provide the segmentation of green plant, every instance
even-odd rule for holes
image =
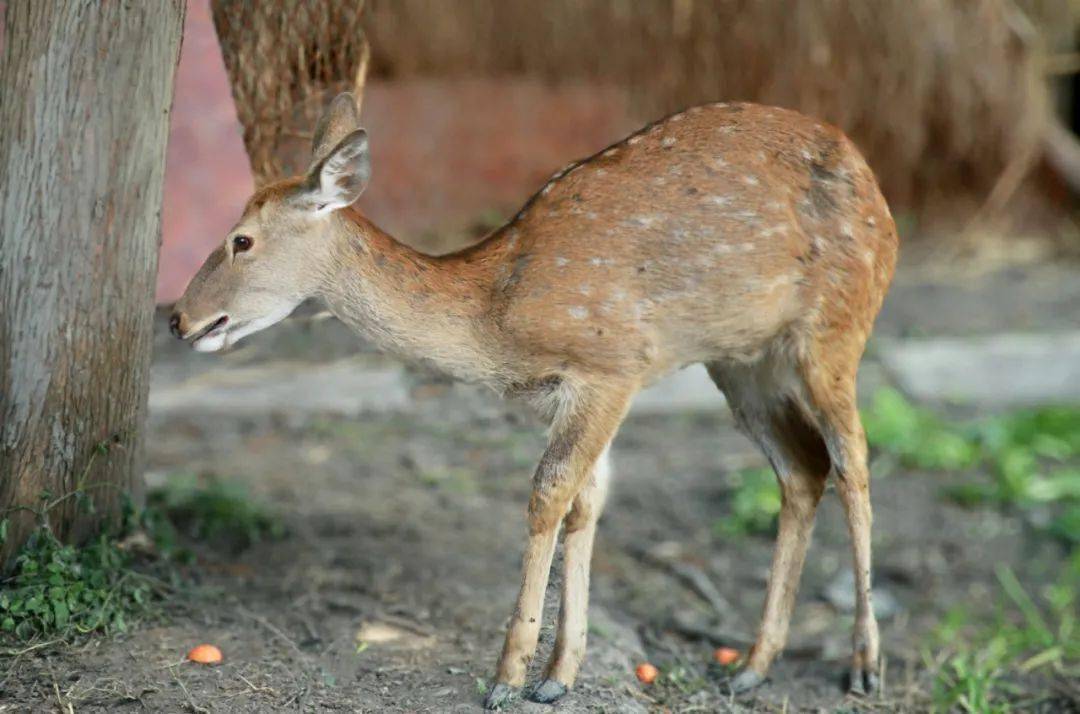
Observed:
[[[923,655],[934,675],[932,694],[935,711],[1002,712],[1011,710],[1010,701],[1023,691],[1012,681],[1020,675],[1050,670],[1071,678],[1080,675],[1080,630],[1076,617],[1080,576],[1080,557],[1074,557],[1071,565],[1064,570],[1057,584],[1045,590],[1041,607],[1021,584],[1011,569],[1003,566],[996,571],[1001,595],[997,616],[989,622],[973,622],[965,608],[957,608],[946,616],[935,634],[937,656]]]
[[[68,638],[73,635],[94,632],[114,633],[124,631],[133,618],[147,613],[165,585],[160,580],[132,570],[133,556],[121,548],[121,541],[109,533],[102,533],[82,547],[61,544],[48,527],[39,527],[30,537],[16,557],[13,575],[3,581],[0,591],[0,630],[20,642],[42,637]],[[0,541],[5,530],[0,524]]]
[[[731,512],[726,518],[717,522],[715,528],[721,535],[738,536],[769,533],[774,529],[781,505],[780,491],[773,471],[767,468],[737,470],[731,476],[732,493],[731,498]]]
[[[212,476],[200,477],[193,474],[176,474],[171,476],[163,487],[151,491],[147,498],[147,518],[160,525],[160,532],[168,538],[172,528],[193,539],[224,542],[238,549],[263,541],[278,539],[285,535],[284,523],[264,505],[252,500],[242,484]]]
[[[979,457],[978,446],[965,434],[945,423],[930,411],[916,407],[908,402],[901,393],[894,389],[882,388],[875,393],[869,408],[863,411],[861,416],[869,443],[896,455],[907,465],[927,469],[954,469],[967,468],[975,464]]]
[[[1049,532],[1074,546],[1080,544],[1080,467],[1073,462],[1080,454],[1080,408],[1057,406],[1023,410],[961,424],[947,423],[929,411],[913,406],[895,389],[883,389],[876,393],[869,409],[864,411],[863,420],[870,445],[897,456],[905,465],[930,470],[964,470],[978,467],[984,475],[974,475],[970,481],[947,488],[949,498],[966,505],[993,504],[1025,510],[1039,506],[1052,507],[1053,513],[1047,522]]]

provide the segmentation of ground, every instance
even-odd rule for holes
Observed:
[[[439,712],[478,711],[495,664],[516,590],[531,470],[543,447],[542,428],[520,405],[504,404],[481,390],[409,370],[387,408],[372,407],[345,418],[303,409],[163,408],[151,418],[147,460],[151,487],[184,473],[215,474],[240,482],[286,526],[287,535],[239,551],[196,544],[197,564],[182,569],[190,584],[165,605],[165,612],[120,636],[46,645],[7,657],[0,680],[0,711],[312,711]],[[929,705],[928,642],[946,613],[960,607],[977,613],[994,609],[1000,567],[1009,566],[1029,589],[1052,581],[1066,556],[1063,548],[1037,533],[1023,517],[991,508],[965,509],[941,497],[942,489],[970,475],[915,471],[876,453],[873,482],[875,571],[886,665],[884,693],[866,700],[845,695],[841,682],[850,651],[851,612],[835,590],[849,565],[849,541],[838,500],[830,488],[819,512],[788,647],[765,686],[736,700],[723,694],[723,672],[709,662],[716,645],[745,649],[757,624],[771,553],[772,535],[725,535],[718,525],[731,510],[732,474],[763,461],[723,410],[634,412],[614,442],[614,489],[601,525],[593,567],[589,654],[578,684],[556,708],[560,711],[924,711]],[[1053,331],[1069,325],[1060,310],[1076,310],[1077,298],[1036,270],[973,299],[980,289],[901,282],[883,317],[882,335],[962,333],[1000,329]],[[162,331],[155,360],[156,387],[213,369],[247,369],[286,359],[298,371],[347,356],[375,373],[394,362],[372,354],[333,323],[298,320],[228,356],[215,358],[179,352]],[[1049,677],[1036,711],[1077,710],[1077,686]],[[204,641],[219,645],[224,664],[207,668],[182,661],[189,648]],[[534,679],[552,644],[558,577],[553,579]],[[651,660],[666,674],[658,685],[643,687],[632,675],[635,664]],[[546,705],[517,702],[513,711],[550,711]],[[245,391],[227,387],[223,402],[244,400]]]

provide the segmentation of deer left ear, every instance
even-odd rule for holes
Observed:
[[[352,93],[345,92],[335,97],[316,125],[313,138],[312,157],[313,161],[321,160],[347,135],[360,127],[360,120],[356,101]]]
[[[357,129],[346,135],[320,160],[310,170],[301,198],[316,214],[324,214],[350,205],[357,200],[367,186],[370,176],[370,160],[367,135],[363,129]]]

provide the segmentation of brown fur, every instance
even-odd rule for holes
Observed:
[[[835,474],[852,530],[858,597],[852,684],[873,686],[878,656],[877,631],[869,605],[869,503],[865,445],[854,399],[856,368],[893,271],[898,246],[894,224],[872,174],[858,152],[838,130],[791,111],[748,104],[714,104],[673,115],[556,174],[513,220],[473,248],[440,258],[419,254],[386,235],[352,207],[316,218],[305,212],[328,158],[317,153],[313,176],[265,188],[250,201],[236,232],[254,236],[255,248],[200,273],[177,308],[188,335],[225,313],[261,327],[259,310],[245,306],[243,281],[275,279],[288,298],[275,303],[274,312],[299,297],[320,296],[337,316],[387,349],[533,402],[552,422],[551,442],[534,477],[522,589],[503,651],[491,704],[522,683],[533,652],[556,534],[567,513],[567,567],[557,647],[538,697],[548,699],[572,684],[582,657],[591,543],[606,491],[606,470],[596,467],[638,390],[673,370],[702,361],[731,403],[738,422],[769,456],[784,489],[778,543],[758,642],[734,689],[759,683],[783,643],[816,507],[829,472]],[[356,127],[332,117],[323,123],[346,137]],[[322,179],[345,190],[356,180],[323,172]]]

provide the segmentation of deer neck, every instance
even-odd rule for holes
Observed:
[[[334,259],[321,296],[337,317],[383,349],[468,381],[497,381],[498,361],[488,319],[494,261],[464,254],[441,257],[426,256],[395,240],[353,209],[347,209],[334,218]]]

